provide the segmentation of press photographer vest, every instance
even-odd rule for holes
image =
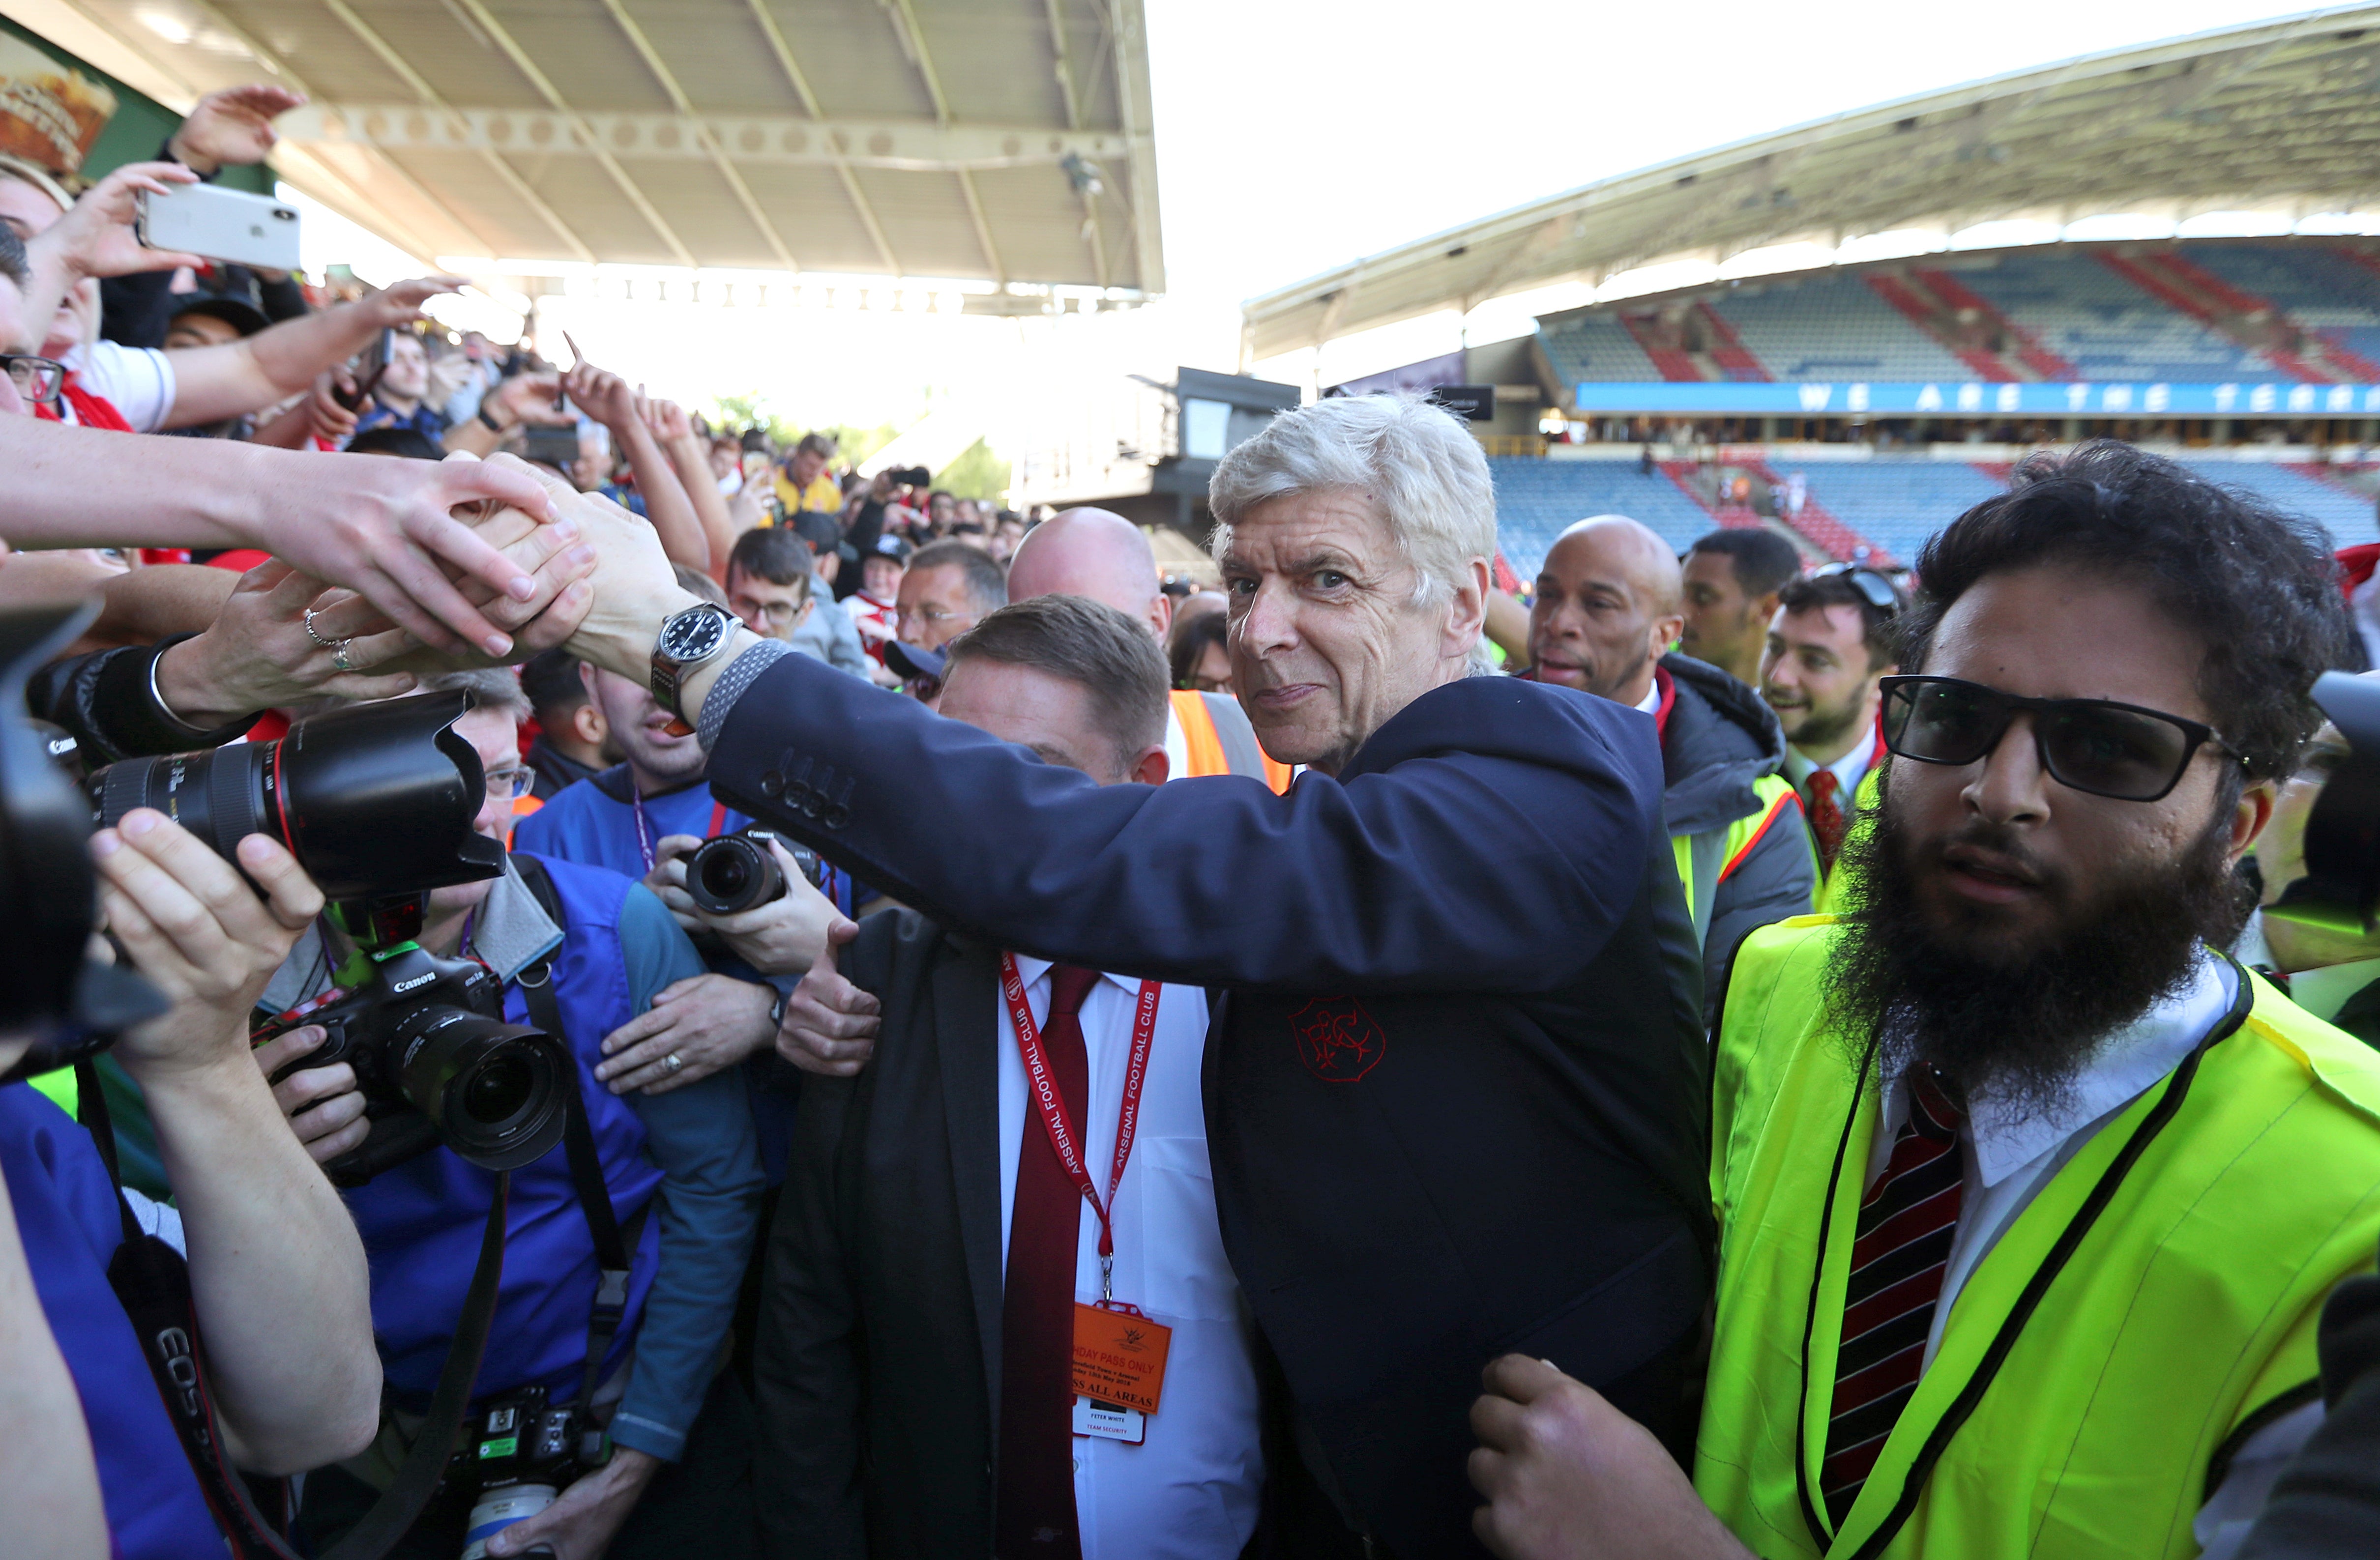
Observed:
[[[43,1312],[78,1390],[94,1451],[109,1529],[122,1560],[174,1560],[224,1553],[223,1542],[129,1321],[106,1273],[121,1238],[115,1191],[88,1132],[30,1088],[0,1088],[0,1167]]]
[[[370,1261],[372,1316],[392,1401],[413,1412],[426,1406],[453,1334],[480,1244],[494,1177],[441,1148],[345,1193]],[[474,1397],[540,1384],[565,1398],[576,1395],[589,1349],[588,1324],[599,1281],[594,1245],[560,1145],[514,1175],[499,1303]],[[540,857],[560,903],[565,932],[551,958],[551,976],[608,1190],[624,1227],[650,1202],[662,1176],[645,1151],[645,1130],[633,1110],[593,1077],[601,1038],[634,1015],[617,922],[632,882],[615,872]],[[605,1361],[608,1374],[630,1348],[658,1262],[659,1220],[643,1219],[625,1316]],[[504,1017],[510,1022],[533,1023],[518,983],[506,983]]]
[[[1263,780],[1277,793],[1285,792],[1294,774],[1291,767],[1276,762],[1263,752],[1243,710],[1227,695],[1176,689],[1169,695],[1172,711],[1183,732],[1187,759],[1184,778],[1228,774],[1244,775]]]
[[[1742,816],[1718,828],[1670,836],[1676,865],[1698,945],[1706,941],[1716,904],[1718,887],[1726,882],[1790,807],[1797,804],[1797,794],[1791,785],[1773,773],[1752,781],[1752,789],[1761,804],[1760,810]]]
[[[2132,1560],[2198,1554],[2191,1524],[2249,1433],[2316,1395],[2315,1318],[2335,1285],[2369,1266],[2380,1227],[2380,1060],[2356,1041],[2307,1016],[2252,975],[2252,1008],[2229,1034],[2220,1025],[2182,1064],[2107,1122],[2050,1179],[1982,1260],[1954,1300],[1938,1348],[1839,1532],[1817,1498],[1854,1226],[1879,1107],[1875,1087],[1854,1090],[1854,1057],[1821,1013],[1835,918],[1812,915],[1760,930],[1742,943],[1726,1000],[1715,1065],[1711,1189],[1722,1232],[1716,1327],[1695,1466],[1696,1490],[1744,1543],[1763,1556]]]

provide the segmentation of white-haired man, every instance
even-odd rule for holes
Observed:
[[[713,785],[954,931],[1065,963],[1220,990],[1203,1074],[1212,1181],[1227,1252],[1294,1409],[1284,1457],[1311,1477],[1322,1522],[1294,1531],[1293,1554],[1476,1554],[1463,1472],[1477,1371],[1504,1351],[1554,1359],[1658,1421],[1682,1452],[1693,1427],[1680,1387],[1709,1287],[1706,1065],[1697,955],[1663,829],[1661,762],[1650,723],[1619,706],[1515,680],[1469,677],[1488,592],[1495,510],[1486,459],[1463,424],[1413,397],[1336,398],[1283,414],[1222,460],[1211,482],[1237,695],[1272,757],[1310,767],[1286,797],[1234,776],[1191,786],[1107,785],[783,653],[679,589],[649,534],[563,499],[599,553],[592,603],[571,642],[574,652],[624,674],[649,674],[711,747]],[[1016,1506],[1067,1481],[1003,1454],[995,1499],[1049,1536],[1035,1554],[1081,1554],[1076,1511]],[[871,1024],[863,1000],[832,1017],[850,1050]],[[1149,1438],[1177,1434],[1142,1372]],[[805,986],[832,1010],[840,980],[823,960]]]

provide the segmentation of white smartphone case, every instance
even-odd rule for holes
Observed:
[[[215,260],[293,272],[300,265],[300,213],[269,197],[200,184],[176,187],[168,196],[143,194],[138,226],[139,238],[148,248],[187,252]]]

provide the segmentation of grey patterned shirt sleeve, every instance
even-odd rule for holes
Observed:
[[[742,694],[783,656],[795,653],[790,645],[776,639],[764,639],[742,652],[719,676],[704,701],[697,731],[699,744],[707,754],[715,746],[726,717]]]

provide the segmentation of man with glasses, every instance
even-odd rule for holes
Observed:
[[[869,662],[854,626],[825,579],[817,573],[811,547],[793,529],[782,527],[755,527],[737,538],[724,570],[728,606],[753,633],[790,643],[796,650],[856,675],[868,676]]]
[[[1474,1476],[1494,1503],[1482,1530],[1508,1556],[1554,1554],[1537,1534],[1661,1534],[1562,1554],[1989,1556],[2229,1555],[2281,1464],[2323,1420],[2314,1341],[2332,1289],[2369,1266],[2380,1226],[2380,1058],[2291,1004],[2225,954],[2250,906],[2234,871],[2321,720],[2308,690],[2352,638],[2319,529],[2131,447],[2106,441],[2020,466],[2010,491],[1972,510],[1927,543],[1900,652],[1912,673],[1884,680],[1882,733],[1892,756],[1872,825],[1844,847],[1865,889],[1848,915],[1791,922],[1750,937],[1734,965],[1715,1062],[1711,1185],[1721,1224],[1720,1280],[1693,1490],[1610,1406],[1541,1361],[1509,1357],[1491,1367]]]
[[[945,540],[929,544],[917,551],[900,580],[894,616],[896,639],[887,651],[887,663],[908,679],[909,692],[929,705],[940,695],[941,647],[975,625],[981,618],[1007,602],[1006,569],[986,550],[965,541]]]
[[[1873,807],[1883,753],[1877,724],[1879,680],[1895,669],[1894,633],[1906,599],[1886,575],[1862,563],[1835,563],[1783,587],[1760,667],[1760,693],[1779,718],[1788,744],[1783,772],[1802,798],[1822,878],[1817,908],[1829,913],[1843,906],[1851,879],[1834,869],[1855,821]]]

